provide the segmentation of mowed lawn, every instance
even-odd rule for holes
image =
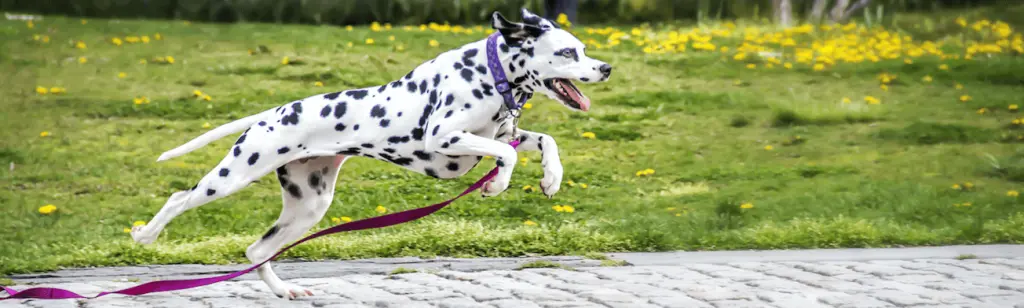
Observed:
[[[602,27],[573,29],[590,45],[587,55],[610,62],[616,68],[610,82],[580,86],[594,102],[590,113],[572,112],[546,97],[536,96],[522,118],[521,127],[556,137],[565,171],[562,189],[551,201],[535,188],[543,174],[539,153],[521,153],[509,191],[485,200],[475,193],[432,216],[400,226],[335,235],[295,247],[284,258],[316,259],[409,256],[504,256],[629,251],[866,247],[1024,242],[1024,216],[1018,191],[1024,178],[1024,129],[1019,128],[1017,104],[1024,103],[1024,60],[1014,48],[1021,38],[1014,28],[1004,39],[994,20],[982,26],[986,48],[966,59],[967,41],[983,35],[971,27],[984,17],[972,17],[964,28],[947,19],[932,48],[907,33],[855,25],[851,28],[784,30],[742,23],[668,28]],[[39,22],[0,21],[0,237],[0,274],[50,270],[61,267],[167,263],[245,263],[244,249],[268,229],[280,212],[280,189],[273,174],[233,195],[188,212],[173,221],[153,246],[137,246],[125,231],[136,221],[149,221],[173,192],[191,187],[227,153],[236,136],[225,138],[183,157],[157,164],[157,156],[218,125],[311,95],[380,84],[399,77],[441,52],[484,37],[484,27],[353,27],[252,24],[190,24],[179,21],[89,20],[48,16]],[[344,165],[332,207],[317,229],[348,218],[357,219],[428,205],[452,197],[495,165],[492,159],[458,180],[437,180],[382,162],[357,157]],[[897,53],[880,59],[841,60],[816,41]],[[785,52],[780,60],[759,52],[751,44]],[[809,61],[793,47],[819,53]],[[911,47],[941,50],[944,57]],[[789,37],[797,45],[778,48]]]

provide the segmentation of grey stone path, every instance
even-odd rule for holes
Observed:
[[[601,267],[599,261],[570,257],[519,259],[384,259],[343,262],[287,263],[278,272],[284,277],[304,277],[287,280],[311,289],[317,295],[292,301],[275,298],[262,282],[249,277],[191,290],[133,297],[113,296],[92,300],[62,300],[54,301],[10,300],[0,301],[0,307],[440,307],[969,307],[1024,308],[1024,245],[985,245],[920,248],[712,252],[688,252],[609,254],[613,259],[627,261],[627,266]],[[117,278],[126,276],[165,279],[178,276],[204,275],[240,267],[166,266],[147,271],[147,267],[74,270],[10,277],[20,284],[39,282],[48,286],[58,286],[89,294],[138,284]],[[563,264],[567,268],[516,269],[522,262],[541,259]],[[417,268],[420,272],[390,275],[385,274],[398,267]]]

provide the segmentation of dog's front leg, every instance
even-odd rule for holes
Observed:
[[[483,156],[492,156],[496,158],[499,171],[495,178],[485,184],[482,190],[483,196],[488,197],[497,195],[507,189],[517,157],[517,152],[511,145],[494,140],[474,135],[464,131],[453,131],[438,138],[428,138],[426,145],[426,150],[440,153],[445,155],[462,156],[468,155]]]
[[[557,145],[552,137],[545,134],[522,130],[518,130],[520,144],[517,148],[518,151],[540,151],[542,156],[541,163],[545,174],[540,183],[543,193],[550,198],[559,190],[563,175],[563,168],[560,161]]]

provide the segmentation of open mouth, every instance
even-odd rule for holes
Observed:
[[[561,78],[552,78],[544,80],[544,83],[546,87],[554,92],[563,103],[571,108],[586,111],[590,109],[590,101],[570,80]]]

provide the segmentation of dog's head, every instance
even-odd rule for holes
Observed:
[[[585,53],[586,45],[569,32],[546,20],[522,8],[523,22],[519,23],[509,21],[498,12],[492,14],[492,27],[501,33],[508,45],[520,48],[520,52],[524,54],[525,60],[510,65],[521,66],[530,78],[543,84],[536,90],[572,109],[586,111],[590,109],[590,100],[571,81],[578,81],[586,83],[606,81],[610,77],[612,68],[610,64],[588,57]]]

